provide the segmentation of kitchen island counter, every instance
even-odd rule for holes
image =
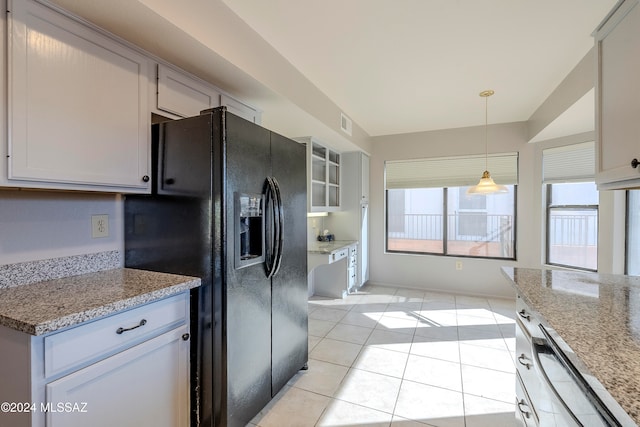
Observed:
[[[543,269],[503,267],[502,272],[512,283],[517,293],[546,327],[552,329],[552,335],[562,346],[570,360],[594,388],[599,396],[608,404],[607,397],[611,396],[636,424],[640,423],[640,277]],[[604,393],[596,387],[601,384],[605,388]]]
[[[33,335],[41,335],[98,318],[147,303],[200,286],[200,278],[124,268],[108,270],[0,289],[0,325]]]

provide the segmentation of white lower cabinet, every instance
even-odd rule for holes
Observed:
[[[47,335],[34,336],[5,327],[0,327],[0,401],[15,404],[14,411],[0,411],[0,426],[33,427],[117,426],[122,427],[188,427],[190,420],[190,355],[189,292],[180,294]]]
[[[187,426],[189,419],[189,402],[188,375],[188,344],[182,337],[189,332],[185,325],[125,351],[47,384],[45,388],[46,404],[49,410],[46,415],[46,427],[92,427],[131,426],[168,427]]]
[[[355,291],[359,288],[358,279],[358,251],[357,246],[355,244],[349,247],[349,252],[347,264],[348,265],[347,272],[347,290],[349,293]]]
[[[312,252],[308,254],[308,269],[312,274],[310,282],[314,295],[332,298],[344,298],[349,293],[357,291],[357,275],[358,243],[353,243],[336,249],[329,253],[314,253]]]

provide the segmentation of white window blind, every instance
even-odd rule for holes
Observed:
[[[588,142],[553,148],[543,150],[543,183],[576,182],[594,181],[595,173],[595,143],[592,141]]]
[[[489,170],[494,181],[502,185],[515,185],[518,181],[518,154],[514,153],[490,154],[485,166],[485,155],[464,156],[417,159],[385,162],[385,184],[387,189],[430,188],[459,187],[476,185],[485,169]]]

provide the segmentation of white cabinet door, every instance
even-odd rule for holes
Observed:
[[[360,176],[361,198],[361,203],[368,203],[369,199],[369,180],[370,160],[369,156],[363,153],[359,153],[361,164]]]
[[[308,212],[336,212],[341,210],[343,196],[341,187],[342,183],[343,167],[341,163],[341,154],[336,151],[330,149],[313,137],[301,137],[294,140],[307,145],[307,181],[308,203]]]
[[[182,338],[188,331],[188,325],[178,328],[61,378],[46,385],[46,404],[49,410],[46,415],[46,427],[110,427],[114,426],[129,427],[185,427],[189,425],[190,418],[189,407],[189,341]]]
[[[640,7],[637,0],[626,0],[595,35],[598,54],[597,104],[597,168],[596,181],[600,189],[627,188],[640,185],[640,165],[634,168],[630,165],[633,159],[640,161]]]
[[[42,5],[26,0],[12,1],[8,21],[8,171],[1,178],[7,185],[28,187],[140,192],[149,191],[150,141],[150,121],[148,103],[149,62],[147,58],[98,32]]]
[[[157,108],[164,112],[168,112],[179,117],[190,117],[199,115],[201,111],[207,109],[219,106],[220,98],[220,93],[210,86],[164,65],[158,64]]]
[[[220,105],[226,106],[228,111],[251,122],[258,124],[261,124],[261,114],[254,109],[230,97],[225,95],[220,95]]]

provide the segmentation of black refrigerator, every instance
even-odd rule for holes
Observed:
[[[209,426],[245,426],[300,369],[306,369],[308,357],[307,325],[306,202],[306,151],[304,146],[230,113],[223,107],[202,111],[200,116],[154,124],[152,128],[152,195],[126,195],[125,200],[125,266],[202,277],[202,286],[191,293],[192,425]]]

